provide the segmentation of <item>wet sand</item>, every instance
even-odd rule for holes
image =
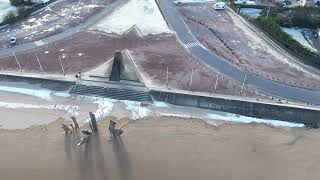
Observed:
[[[26,179],[41,180],[45,179],[52,180],[61,179],[76,180],[83,179],[104,180],[108,179],[117,180],[127,179],[140,180],[156,180],[171,179],[178,180],[211,179],[270,180],[284,179],[297,180],[306,179],[311,180],[320,178],[320,167],[318,158],[320,154],[320,133],[316,130],[312,130],[285,128],[275,128],[267,125],[249,124],[221,124],[217,127],[210,125],[198,119],[191,119],[168,117],[161,117],[132,121],[123,128],[124,133],[120,140],[111,140],[107,131],[107,124],[109,120],[114,118],[109,117],[99,122],[100,133],[92,137],[87,145],[78,146],[76,144],[80,138],[78,134],[65,135],[59,127],[65,119],[60,119],[46,126],[33,127],[23,130],[0,130],[0,171],[1,179],[19,180]],[[124,118],[119,124],[128,120]]]
[[[94,112],[98,109],[98,105],[93,102],[95,101],[84,100],[80,98],[66,97],[68,98],[62,97],[51,96],[50,99],[42,99],[38,97],[15,93],[0,91],[0,129],[9,129],[13,130],[18,129],[24,129],[36,125],[47,125],[47,124],[57,120],[59,118],[70,118],[75,112],[79,122],[85,122],[89,117],[88,111]],[[10,107],[11,108],[7,108],[6,105]]]

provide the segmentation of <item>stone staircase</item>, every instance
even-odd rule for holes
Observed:
[[[75,94],[89,96],[96,96],[119,100],[126,100],[144,102],[150,102],[152,101],[151,94],[147,91],[136,90],[128,89],[123,89],[108,87],[95,86],[76,84],[78,85],[73,86],[71,90],[70,89],[69,94]]]

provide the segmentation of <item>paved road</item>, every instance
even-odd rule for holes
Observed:
[[[201,60],[205,63],[213,67],[218,70],[222,73],[238,81],[242,82],[246,75],[246,83],[256,88],[269,93],[279,96],[301,101],[308,102],[314,104],[320,105],[320,91],[315,91],[288,85],[277,82],[263,78],[240,69],[230,64],[225,60],[199,45],[195,45],[196,40],[180,16],[178,11],[173,4],[173,0],[159,0],[158,2],[159,6],[167,21],[175,31],[178,37],[182,43],[186,45],[191,53],[196,57]]]
[[[115,10],[116,8],[121,6],[127,2],[129,1],[127,0],[117,0],[111,4],[107,5],[103,10],[96,15],[91,17],[85,22],[81,24],[80,25],[58,34],[53,36],[51,36],[41,40],[44,44],[47,44],[55,42],[66,38],[71,36],[72,35],[85,30],[90,27],[97,23],[98,21],[107,16]],[[24,51],[33,49],[37,47],[39,47],[33,42],[32,42],[20,45],[11,48],[1,49],[0,50],[0,58],[1,56],[5,56],[12,55],[13,50],[16,53]]]

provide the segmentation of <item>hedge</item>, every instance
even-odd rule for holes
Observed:
[[[320,8],[310,7],[296,7],[298,8],[291,9],[287,18],[283,19],[280,18],[281,22],[281,25],[291,27],[311,28],[315,29],[319,27],[320,27]]]
[[[303,57],[313,61],[315,64],[320,65],[320,55],[313,52],[306,48],[298,42],[295,40],[289,35],[282,30],[281,27],[277,21],[270,17],[266,18],[265,16],[259,16],[256,20],[256,24],[267,33],[274,39],[276,39],[279,43],[299,57]]]

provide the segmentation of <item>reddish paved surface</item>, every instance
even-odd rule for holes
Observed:
[[[147,40],[137,40],[133,38],[125,38],[102,35],[104,34],[83,32],[84,33],[79,33],[68,39],[56,42],[56,43],[39,47],[30,52],[26,52],[16,55],[24,71],[39,72],[40,70],[36,57],[37,54],[43,68],[46,73],[61,73],[62,71],[58,56],[60,56],[67,74],[71,74],[80,71],[87,71],[101,64],[113,56],[113,52],[119,49],[132,48],[143,44],[144,43],[148,43]],[[14,56],[11,56],[0,59],[3,64],[2,69],[5,70],[18,70],[19,68],[15,59]]]
[[[179,89],[190,90],[190,80],[192,68],[194,70],[192,91],[213,92],[224,94],[235,95],[240,95],[241,84],[227,77],[219,76],[218,86],[215,92],[214,87],[217,73],[214,69],[210,69],[191,57],[187,51],[179,45],[174,37],[166,35],[162,36],[150,36],[142,38],[136,36],[134,32],[130,33],[126,37],[121,37],[112,35],[108,35],[98,32],[83,32],[62,41],[59,41],[54,44],[42,46],[31,52],[27,52],[16,55],[22,67],[25,72],[32,72],[39,73],[40,69],[36,57],[37,54],[45,72],[53,74],[62,74],[62,71],[59,60],[60,56],[67,74],[73,74],[80,71],[85,72],[98,66],[113,56],[114,51],[126,49],[130,51],[142,75],[147,78],[146,83],[156,86],[165,86],[166,71],[166,67],[169,66],[169,87]],[[14,57],[10,56],[5,58],[0,59],[1,69],[7,71],[18,71],[19,67]],[[244,88],[243,96],[256,96],[255,90]],[[84,55],[79,56],[79,52]]]
[[[233,80],[220,74],[218,80],[217,90],[214,90],[217,72],[214,69],[210,68],[203,64],[199,63],[200,61],[194,59],[179,45],[174,37],[166,37],[163,39],[158,41],[151,46],[141,46],[132,50],[131,54],[143,76],[149,79],[153,85],[158,86],[165,87],[167,66],[169,74],[168,83],[169,88],[174,88],[186,90],[190,90],[190,82],[192,69],[194,70],[193,77],[193,81],[191,89],[193,91],[208,92],[233,95],[240,95],[241,85]],[[242,95],[247,96],[256,96],[256,92],[252,89],[245,89]]]

